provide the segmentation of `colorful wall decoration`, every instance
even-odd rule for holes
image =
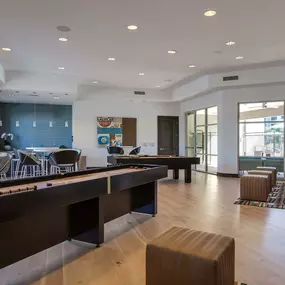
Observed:
[[[123,141],[122,118],[114,117],[97,117],[97,136],[98,146],[101,147],[105,147],[111,145],[117,146],[121,146]]]

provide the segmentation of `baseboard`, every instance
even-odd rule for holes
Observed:
[[[222,177],[228,177],[235,178],[239,178],[239,174],[227,173],[223,173],[217,172],[217,176]]]

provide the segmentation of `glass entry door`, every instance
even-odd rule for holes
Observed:
[[[218,138],[217,134],[218,128],[218,111],[217,106],[209,108],[198,110],[187,114],[186,117],[187,126],[186,135],[186,156],[195,156],[200,158],[200,165],[196,165],[195,168],[197,170],[210,173],[217,173],[218,144]]]

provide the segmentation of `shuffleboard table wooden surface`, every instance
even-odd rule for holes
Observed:
[[[126,156],[121,155],[117,156],[107,156],[107,162],[113,165],[121,165],[133,163],[138,164],[166,165],[169,169],[173,170],[173,179],[179,179],[179,169],[184,169],[185,173],[185,183],[191,183],[191,177],[192,165],[200,164],[200,158],[196,157],[190,157],[170,155],[144,155]]]
[[[99,245],[104,242],[104,224],[130,212],[135,212],[156,215],[157,211],[157,180],[167,176],[167,167],[142,165],[126,165],[122,166],[87,170],[70,173],[21,179],[9,180],[0,182],[0,269],[64,241],[73,239]]]

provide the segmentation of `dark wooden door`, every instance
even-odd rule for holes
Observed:
[[[158,116],[158,154],[161,155],[179,155],[179,117],[173,116]]]
[[[126,146],[133,146],[133,147],[137,146],[137,119],[135,118],[122,118],[123,132],[122,130],[123,140],[123,145]]]

